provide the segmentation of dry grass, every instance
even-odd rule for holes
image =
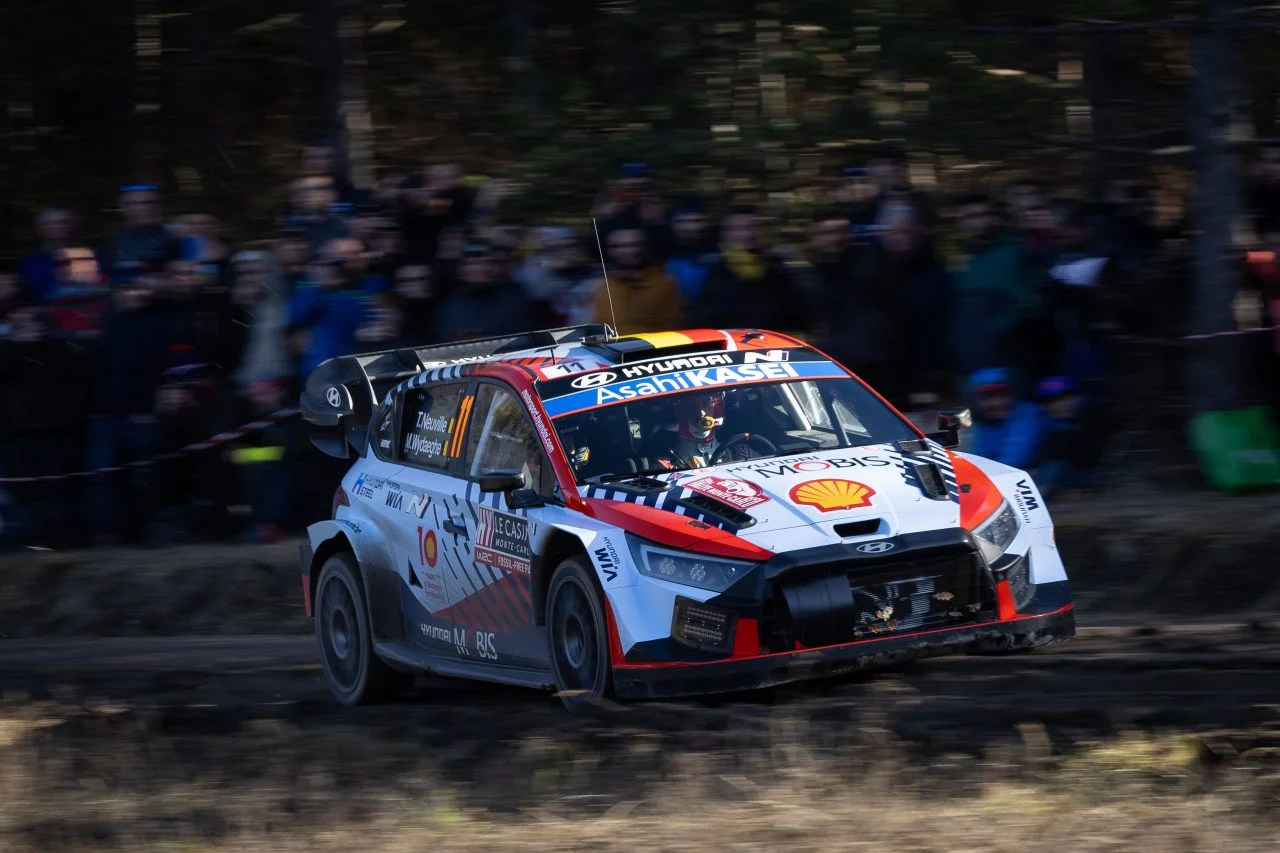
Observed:
[[[539,724],[511,734],[496,728],[485,747],[453,748],[428,726],[422,740],[391,723],[398,709],[317,722],[250,720],[233,735],[178,730],[158,713],[103,706],[74,708],[10,701],[0,711],[0,849],[14,853],[40,850],[223,851],[296,851],[647,850],[781,850],[1026,851],[1274,851],[1280,840],[1280,760],[1266,747],[1217,758],[1202,740],[1178,733],[1130,734],[1056,754],[1033,726],[1019,741],[978,755],[923,755],[895,741],[881,724],[893,701],[884,695],[838,737],[783,708],[744,716],[741,731],[708,732],[699,727],[709,720],[732,721],[733,714],[692,715],[685,730],[664,726],[679,709],[630,710],[579,721],[549,709]],[[1234,735],[1235,742],[1269,742],[1266,732]]]

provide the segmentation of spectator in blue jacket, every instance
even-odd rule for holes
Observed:
[[[118,286],[128,284],[145,272],[181,259],[181,238],[162,222],[158,189],[155,185],[139,184],[121,188],[120,202],[127,227],[113,236],[104,253],[104,267],[113,284]]]
[[[21,280],[29,301],[36,304],[48,304],[56,297],[59,283],[59,253],[71,245],[75,219],[70,211],[60,208],[49,208],[40,212],[35,219],[36,230],[39,237],[39,247],[22,259],[19,270]]]
[[[290,303],[288,331],[299,359],[300,375],[306,378],[322,361],[359,351],[355,332],[371,319],[375,303],[374,297],[388,289],[385,280],[368,274],[364,256],[364,248],[360,241],[349,238],[340,238],[326,243],[312,268],[311,280],[297,288]]]
[[[682,299],[687,305],[696,302],[707,279],[710,269],[718,259],[714,242],[710,239],[708,217],[697,200],[689,200],[673,211],[670,219],[671,243],[666,263],[666,271],[676,283]]]
[[[974,426],[971,432],[971,445],[966,450],[1016,468],[1028,468],[1036,463],[1042,441],[1043,425],[1039,408],[1033,402],[1020,402],[1015,395],[1011,372],[1003,368],[988,368],[974,372],[970,378],[970,387],[974,400]]]
[[[1097,467],[1104,450],[1109,431],[1104,409],[1081,391],[1074,379],[1068,376],[1052,376],[1041,380],[1037,385],[1036,394],[1042,405],[1042,424],[1043,434],[1039,464],[1036,474],[1037,484],[1046,498],[1085,491],[1092,487]]]

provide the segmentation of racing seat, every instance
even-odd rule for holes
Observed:
[[[760,436],[781,447],[788,439],[785,420],[779,413],[770,408],[759,388],[747,388],[736,389],[727,399],[723,425],[719,434],[724,438],[743,433]]]
[[[645,469],[644,460],[637,453],[629,422],[623,407],[612,407],[593,416],[587,429],[591,437],[589,458],[578,474],[583,478],[600,474],[634,472]]]

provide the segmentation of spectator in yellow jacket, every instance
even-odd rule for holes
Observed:
[[[595,296],[594,321],[612,324],[621,335],[681,329],[685,321],[685,314],[676,283],[661,265],[653,261],[644,231],[634,228],[613,230],[608,237],[609,276],[610,292],[602,284]],[[609,306],[612,295],[612,312]]]

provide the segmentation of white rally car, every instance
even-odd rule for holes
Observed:
[[[312,524],[301,550],[302,583],[328,685],[342,703],[369,702],[427,672],[556,690],[571,704],[606,695],[640,698],[732,691],[845,673],[935,653],[1027,649],[1074,636],[1073,599],[1045,504],[1027,473],[953,450],[963,413],[940,415],[940,432],[924,435],[848,370],[794,338],[761,330],[698,330],[619,337],[606,325],[592,325],[431,347],[336,358],[319,366],[309,378],[301,402],[316,445],[331,455],[355,460],[334,497],[332,519]]]

